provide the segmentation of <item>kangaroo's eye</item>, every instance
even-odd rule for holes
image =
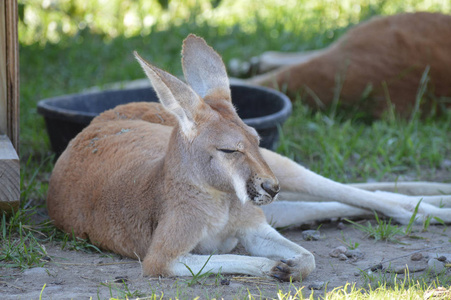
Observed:
[[[237,150],[225,149],[217,149],[217,150],[222,152],[225,153],[233,153],[237,152]]]

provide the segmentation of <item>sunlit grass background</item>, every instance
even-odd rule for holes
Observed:
[[[40,162],[49,155],[49,144],[42,118],[36,114],[36,104],[40,99],[79,91],[92,86],[144,77],[132,56],[132,51],[137,50],[155,64],[177,75],[181,75],[180,50],[182,41],[190,32],[203,36],[223,57],[227,64],[233,57],[245,61],[267,50],[298,51],[325,47],[345,32],[348,27],[374,16],[421,10],[451,12],[451,2],[443,0],[377,1],[373,0],[343,1],[339,0],[239,1],[202,1],[110,0],[21,0],[19,10],[20,17],[21,111],[21,153],[23,164],[31,156],[33,162]],[[365,125],[350,118],[329,120],[327,114],[313,113],[298,101],[293,116],[283,130],[284,139],[279,151],[306,164],[315,171],[341,181],[380,179],[387,177],[394,179],[403,172],[416,171],[406,179],[429,178],[450,153],[449,115],[436,120],[418,121],[414,124],[401,120],[384,120]]]
[[[144,75],[132,56],[132,51],[137,50],[150,61],[176,75],[181,75],[180,56],[181,43],[190,32],[200,35],[222,55],[226,64],[234,57],[245,61],[268,50],[295,51],[323,48],[338,38],[351,26],[376,15],[384,15],[421,10],[451,13],[451,2],[447,0],[433,0],[429,1],[409,0],[378,1],[374,0],[290,0],[284,1],[254,0],[200,0],[172,1],[138,0],[19,0],[20,79],[21,83],[21,134],[20,139],[22,207],[44,207],[49,175],[53,165],[52,155],[43,119],[36,113],[36,105],[40,99],[77,92],[92,86],[140,78]],[[411,180],[425,179],[451,182],[451,113],[424,119],[405,120],[388,118],[365,124],[349,115],[332,117],[328,112],[314,112],[302,104],[302,99],[297,99],[292,116],[281,130],[282,137],[278,151],[306,165],[314,171],[341,182],[406,179]]]

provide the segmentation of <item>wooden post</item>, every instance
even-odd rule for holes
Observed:
[[[8,212],[13,210],[16,211],[19,206],[20,202],[20,168],[19,159],[16,152],[9,139],[6,135],[0,135],[0,210],[6,211]]]
[[[20,167],[18,155],[19,147],[19,87],[18,36],[17,27],[18,21],[17,4],[17,0],[4,0],[0,2],[0,210],[9,211],[18,209],[20,198]]]

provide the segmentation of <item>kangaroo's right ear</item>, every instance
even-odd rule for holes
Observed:
[[[196,135],[195,118],[196,115],[204,104],[203,100],[187,85],[172,75],[152,65],[146,61],[135,51],[134,54],[137,60],[150,80],[154,89],[156,92],[161,103],[165,108],[176,116],[183,132],[190,140]]]
[[[182,58],[182,65],[185,78],[188,84],[204,99],[210,96],[219,99],[225,99],[231,101],[231,96],[228,76],[223,62],[219,54],[212,49],[205,41],[205,40],[192,34],[191,34],[183,41]]]

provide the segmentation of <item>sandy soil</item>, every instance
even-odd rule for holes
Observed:
[[[303,228],[293,228],[282,232],[286,237],[299,244],[315,254],[317,267],[315,271],[301,283],[281,283],[274,279],[239,276],[211,276],[200,284],[189,285],[191,278],[148,278],[142,276],[139,262],[112,254],[90,253],[62,250],[60,244],[44,244],[50,257],[43,268],[34,268],[23,271],[5,268],[1,269],[0,286],[0,299],[38,299],[42,291],[42,299],[104,299],[112,297],[123,298],[127,295],[132,298],[148,296],[154,292],[157,296],[164,295],[164,299],[171,297],[191,299],[198,295],[200,299],[211,298],[222,298],[226,299],[247,298],[248,292],[257,298],[276,297],[278,290],[295,293],[295,289],[303,286],[304,297],[313,292],[318,295],[328,290],[350,283],[356,283],[358,287],[364,285],[366,276],[358,275],[360,270],[371,272],[368,268],[382,263],[383,268],[400,268],[407,264],[412,276],[416,276],[426,271],[414,272],[426,268],[429,260],[433,257],[444,255],[451,261],[451,247],[449,231],[442,226],[430,226],[426,232],[421,232],[421,227],[414,227],[415,238],[400,236],[400,243],[370,240],[360,231],[349,225],[344,225],[338,221],[323,223],[320,227],[320,240],[305,241],[302,236]],[[354,243],[360,243],[358,249],[363,253],[363,257],[351,257],[343,260],[329,255],[332,250],[343,245],[342,239],[350,240]],[[412,253],[419,250],[422,255],[418,261],[413,261],[411,257]],[[311,228],[316,229],[320,224],[311,224]],[[243,253],[240,248],[234,252]],[[446,272],[451,275],[449,268]]]

